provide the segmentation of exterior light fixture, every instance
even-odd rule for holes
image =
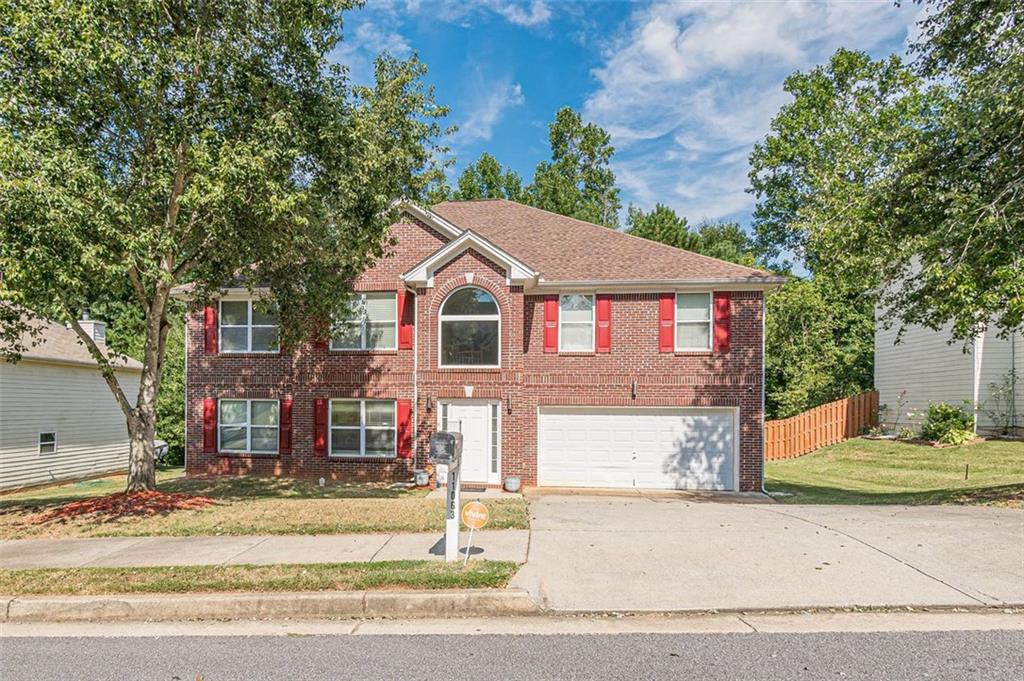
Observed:
[[[429,412],[433,410],[433,399],[431,394],[428,394],[426,400],[426,410]]]
[[[637,397],[637,382],[634,380],[631,385],[631,391],[632,399],[636,399]]]
[[[506,398],[506,409],[508,414],[512,413],[513,406],[512,403],[512,393],[508,391]]]

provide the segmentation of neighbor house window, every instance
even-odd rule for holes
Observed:
[[[278,449],[279,425],[279,403],[275,400],[224,400],[219,401],[219,451],[247,453],[276,453]]]
[[[272,301],[220,301],[220,347],[222,352],[229,353],[260,352],[279,352],[278,327],[278,315],[276,306]]]
[[[465,287],[454,291],[443,303],[440,313],[440,366],[445,367],[499,367],[500,327],[500,317],[497,303],[491,294],[479,287]]]
[[[55,453],[57,449],[56,432],[43,432],[39,434],[38,447],[38,454],[50,454]]]
[[[594,296],[581,294],[560,295],[559,326],[559,351],[594,351]]]
[[[679,293],[676,297],[676,331],[675,338],[676,350],[707,350],[711,349],[712,327],[712,319],[711,310],[712,298],[710,293]]]
[[[390,457],[396,456],[396,402],[392,400],[352,400],[340,399],[330,401],[329,423],[330,431],[330,454],[334,456],[357,456]]]
[[[331,340],[331,350],[397,349],[397,302],[395,293],[366,293],[353,295],[349,315],[336,324]]]

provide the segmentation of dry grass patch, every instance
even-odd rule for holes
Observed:
[[[0,593],[9,596],[32,595],[95,595],[118,594],[247,592],[471,589],[504,587],[518,568],[514,562],[473,560],[466,567],[434,561],[393,561],[373,563],[347,563],[292,565],[189,566],[177,567],[38,569],[28,570],[0,570]]]
[[[403,533],[443,531],[444,500],[425,498],[426,492],[381,485],[318,484],[310,481],[251,477],[184,478],[177,472],[163,473],[158,481],[160,492],[181,500],[202,499],[202,504],[168,504],[160,507],[148,506],[145,513],[126,512],[119,505],[114,513],[108,500],[124,498],[113,494],[123,489],[123,476],[99,481],[51,487],[0,497],[0,539],[75,537],[288,534]],[[491,518],[487,529],[528,529],[527,507],[522,498],[488,501]],[[68,508],[93,512],[67,513]]]

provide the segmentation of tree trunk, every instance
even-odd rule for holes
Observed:
[[[150,409],[148,415],[143,415],[137,407],[133,416],[128,419],[128,427],[130,438],[128,473],[126,493],[130,494],[154,490],[156,486],[155,477],[155,452],[154,448],[155,426],[155,409]]]

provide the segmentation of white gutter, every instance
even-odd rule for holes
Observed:
[[[978,424],[980,408],[980,385],[982,372],[985,330],[981,330],[974,338],[974,347],[973,358],[974,362],[973,373],[973,396],[974,434],[977,435],[978,431]]]
[[[765,416],[766,392],[765,379],[765,364],[766,360],[765,356],[766,344],[765,334],[766,326],[766,298],[762,295],[762,325],[761,386],[761,421],[762,441],[761,492],[767,495],[768,493],[765,487],[765,456],[766,452],[765,441],[765,425],[766,421]]]
[[[720,290],[759,290],[763,291],[776,288],[787,282],[785,278],[772,276],[761,279],[732,278],[690,279],[640,280],[579,280],[553,281],[541,280],[527,290],[526,293],[536,290],[554,290],[585,289],[614,290],[637,292],[656,292],[670,289],[681,289],[688,288],[705,290],[710,287]]]

